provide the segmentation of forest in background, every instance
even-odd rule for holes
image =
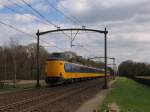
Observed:
[[[123,62],[119,65],[118,69],[119,71],[119,75],[122,76],[132,77],[141,76],[150,76],[150,64],[149,64],[142,62],[135,62],[131,60],[128,60]]]
[[[21,45],[16,41],[12,39],[10,39],[10,42],[6,45],[2,47],[0,45],[0,80],[9,80],[16,79],[21,80],[19,79],[30,80],[28,79],[32,80],[36,78],[36,48],[36,43],[32,43],[27,45]],[[48,53],[45,49],[44,47],[40,46],[40,66],[42,71],[41,72],[41,73],[45,72],[43,70],[45,64],[44,64],[47,57]],[[41,79],[43,76],[45,75],[41,75]]]

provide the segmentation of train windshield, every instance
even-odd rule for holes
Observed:
[[[48,59],[64,59],[65,55],[64,57],[64,54],[60,53],[54,53],[50,55],[49,54]]]

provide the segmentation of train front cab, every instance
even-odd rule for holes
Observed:
[[[64,71],[63,67],[64,69],[64,62],[63,61],[59,61],[55,60],[54,61],[50,60],[47,60],[46,63],[45,71],[46,77],[45,81],[47,81],[45,82],[49,84],[61,82],[64,80],[64,75],[63,77]]]

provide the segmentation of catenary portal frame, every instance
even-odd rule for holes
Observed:
[[[105,89],[108,88],[107,81],[107,36],[108,32],[106,28],[103,30],[90,29],[84,28],[75,28],[61,29],[59,28],[55,30],[52,30],[41,32],[38,30],[36,34],[37,36],[37,55],[36,53],[37,57],[37,82],[36,87],[40,87],[39,79],[40,75],[40,71],[39,56],[39,44],[40,36],[43,35],[50,33],[58,32],[69,31],[90,31],[98,33],[104,34],[104,52],[105,66],[105,80],[104,87]]]

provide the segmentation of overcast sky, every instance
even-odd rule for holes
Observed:
[[[46,0],[24,0],[29,4],[35,9],[41,13],[44,18],[41,17],[26,5],[20,0],[0,0],[0,21],[14,26],[17,28],[34,36],[37,30],[43,31],[55,29],[54,25],[50,24],[45,20],[47,20],[62,28],[80,27],[84,25],[88,28],[103,30],[106,26],[109,32],[108,37],[108,57],[116,57],[117,63],[130,59],[130,60],[146,62],[150,63],[150,27],[150,0],[124,0],[126,1],[118,0],[49,0],[49,2]],[[82,47],[78,46],[70,48],[70,38],[66,36],[61,32],[58,34],[49,34],[41,37],[48,43],[41,42],[42,45],[47,46],[46,48],[49,52],[53,52],[71,50],[76,52],[80,55],[87,57],[100,56],[104,56],[104,45],[103,41],[104,41],[103,35],[92,33],[79,32],[73,44],[82,45]],[[5,45],[9,40],[9,38],[13,38],[18,41],[22,44],[26,44],[36,42],[34,38],[9,28],[10,27],[5,26],[0,23],[0,45]],[[71,32],[65,32],[69,36],[71,36]],[[56,46],[62,49],[55,48],[49,46]],[[73,32],[73,36],[74,36],[76,32]],[[61,13],[64,12],[65,16]]]

